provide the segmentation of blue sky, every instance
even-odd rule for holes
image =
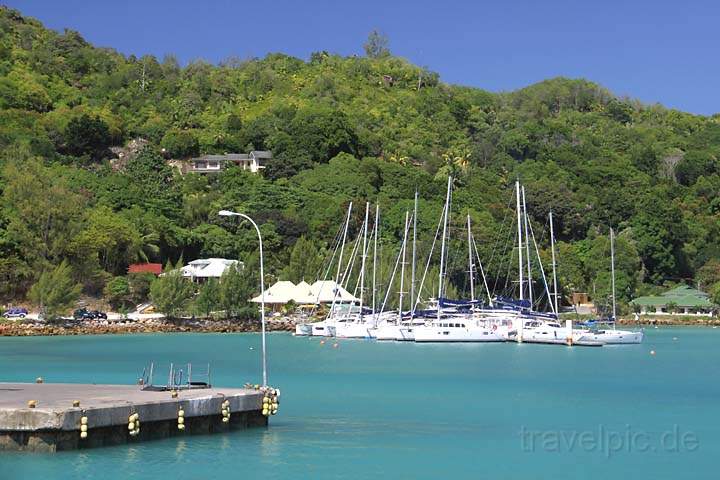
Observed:
[[[108,46],[126,54],[176,55],[182,63],[200,58],[215,62],[231,56],[245,58],[280,52],[307,59],[312,51],[325,50],[345,55],[360,53],[368,32],[376,28],[388,35],[392,52],[439,73],[445,82],[481,87],[493,91],[513,90],[554,76],[583,77],[600,83],[615,93],[699,114],[720,113],[720,95],[716,95],[720,68],[718,61],[720,2],[649,0],[584,0],[415,1],[367,0],[350,2],[310,0],[285,1],[169,0],[82,1],[78,0],[4,0],[7,4],[57,30],[74,29],[97,46]]]

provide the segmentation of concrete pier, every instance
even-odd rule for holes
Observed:
[[[143,391],[138,385],[120,385],[0,383],[0,450],[57,451],[120,444],[179,435],[216,433],[241,428],[267,425],[267,417],[262,415],[263,392],[241,388],[216,388],[181,390],[174,399],[169,391]],[[130,417],[135,414],[139,424],[139,431],[132,434],[128,424]],[[184,429],[178,429],[179,410],[183,410]],[[81,424],[86,421],[87,438],[81,438]],[[223,408],[228,408],[230,413],[229,421],[223,422]],[[30,401],[37,401],[34,408],[28,407]],[[80,406],[73,406],[78,400]]]

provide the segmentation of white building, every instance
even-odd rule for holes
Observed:
[[[190,262],[181,269],[182,276],[190,279],[194,282],[200,283],[206,281],[211,278],[219,279],[228,268],[237,265],[242,268],[243,264],[237,260],[232,260],[220,258],[210,258],[206,259],[198,259]]]
[[[190,159],[190,171],[198,173],[209,173],[218,172],[226,168],[230,165],[236,165],[240,167],[244,170],[256,173],[265,168],[264,162],[272,158],[272,153],[269,151],[252,151],[248,154],[231,153],[222,155],[204,155],[200,157]]]

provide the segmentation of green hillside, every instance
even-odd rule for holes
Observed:
[[[560,282],[564,292],[587,291],[602,301],[607,295],[609,280],[608,228],[617,230],[618,294],[623,300],[665,284],[696,279],[702,288],[719,290],[720,126],[717,118],[702,117],[622,98],[593,83],[582,79],[555,78],[512,92],[500,94],[442,83],[438,75],[378,48],[365,57],[343,57],[325,52],[314,53],[308,62],[282,54],[247,60],[230,59],[217,66],[197,61],[182,68],[174,58],[134,57],[90,45],[75,31],[55,32],[13,10],[0,8],[0,296],[6,301],[22,300],[44,272],[64,263],[87,295],[124,293],[127,264],[138,261],[184,262],[201,257],[240,258],[251,265],[257,249],[254,231],[216,215],[221,207],[246,212],[262,224],[268,261],[268,279],[315,280],[351,200],[356,206],[352,232],[359,230],[366,201],[380,203],[383,277],[391,268],[415,189],[420,192],[420,252],[427,252],[439,218],[448,173],[455,178],[450,278],[457,293],[467,292],[464,217],[469,211],[491,286],[500,293],[511,285],[513,188],[516,177],[525,184],[533,227],[544,256],[548,256],[547,214],[553,210],[559,240]],[[216,175],[179,174],[167,161],[205,153],[242,152],[272,150],[274,157],[260,177],[233,168]],[[147,139],[149,146],[124,163],[109,150],[137,138]]]

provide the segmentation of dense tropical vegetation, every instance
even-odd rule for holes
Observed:
[[[216,214],[221,207],[249,213],[260,223],[265,242],[267,279],[313,280],[322,271],[349,202],[356,204],[350,234],[360,231],[366,201],[380,204],[381,278],[386,279],[394,263],[405,214],[417,189],[421,198],[418,225],[421,255],[429,250],[442,206],[447,175],[455,177],[452,224],[451,289],[461,295],[467,291],[464,216],[470,214],[491,287],[499,293],[511,286],[513,187],[516,177],[525,185],[531,222],[544,259],[548,258],[547,214],[552,210],[558,239],[560,284],[565,292],[584,291],[605,300],[609,286],[609,227],[617,230],[618,293],[623,301],[663,285],[697,279],[703,288],[720,292],[720,231],[720,117],[702,117],[618,97],[592,82],[557,77],[514,92],[495,94],[480,89],[444,84],[434,73],[390,54],[386,39],[374,32],[367,43],[365,57],[342,57],[324,51],[313,53],[308,61],[280,54],[249,60],[230,59],[215,66],[198,60],[182,68],[172,56],[138,58],[88,44],[76,31],[55,32],[13,10],[2,7],[0,17],[0,296],[6,301],[43,298],[42,292],[65,275],[64,284],[123,306],[148,295],[167,299],[172,285],[151,286],[148,279],[126,277],[128,263],[147,260],[168,263],[208,256],[239,258],[247,263],[257,256],[255,231]],[[274,156],[261,176],[231,168],[216,175],[182,175],[167,161],[204,153],[242,152],[270,149]],[[214,284],[198,294],[196,309],[207,310],[231,294]],[[119,157],[112,150],[138,137],[148,142],[138,153]],[[235,282],[253,290],[240,272]],[[169,309],[187,310],[189,305],[169,303]]]

